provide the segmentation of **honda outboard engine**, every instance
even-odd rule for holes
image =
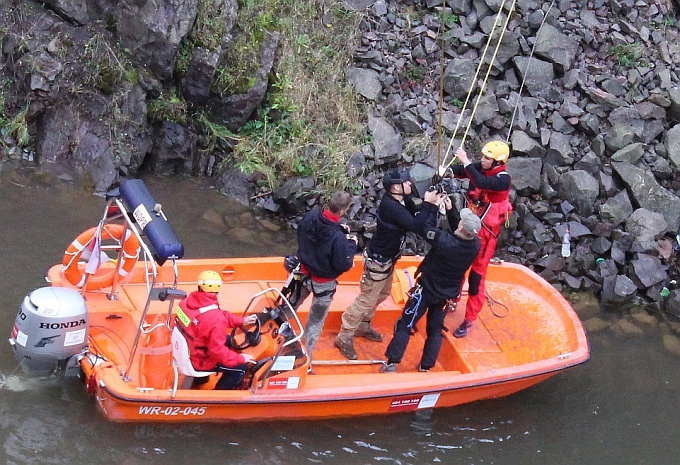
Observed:
[[[78,291],[72,289],[56,287],[43,287],[35,290],[25,297],[15,320],[10,343],[14,348],[16,359],[26,374],[37,375],[46,375],[65,365],[69,358],[82,352],[88,343],[88,315],[84,299]]]

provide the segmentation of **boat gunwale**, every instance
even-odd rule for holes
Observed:
[[[325,388],[316,388],[325,392],[308,396],[310,389],[297,390],[289,392],[275,390],[271,390],[266,394],[254,394],[250,390],[234,391],[228,391],[243,394],[231,396],[227,399],[195,399],[180,395],[183,391],[192,392],[198,394],[202,392],[209,392],[214,393],[211,397],[217,397],[220,391],[186,390],[178,390],[174,398],[167,398],[170,394],[170,390],[157,389],[146,391],[140,391],[135,388],[129,388],[141,394],[137,396],[126,396],[121,391],[113,389],[105,380],[105,375],[99,378],[102,382],[99,386],[111,396],[124,402],[135,403],[150,402],[168,404],[200,404],[221,405],[254,404],[271,405],[279,403],[294,404],[343,402],[370,400],[377,400],[397,397],[426,394],[436,392],[443,393],[494,385],[501,385],[537,377],[551,376],[578,366],[585,363],[591,358],[587,351],[585,358],[579,357],[576,361],[544,370],[528,372],[522,375],[503,377],[502,371],[509,371],[513,368],[506,368],[489,371],[494,376],[486,376],[476,382],[444,386],[449,377],[439,376],[438,384],[431,385],[427,388],[405,389],[389,393],[382,394],[375,391],[365,392],[355,396],[337,397],[329,398]],[[480,378],[478,373],[454,374],[449,376],[472,378]],[[162,397],[151,399],[147,397],[142,397],[143,393],[149,394],[156,392],[162,393]],[[407,372],[406,374],[425,376],[439,373],[435,372],[426,374]],[[373,375],[387,378],[390,374],[373,374]],[[522,366],[530,365],[543,362],[533,362]]]

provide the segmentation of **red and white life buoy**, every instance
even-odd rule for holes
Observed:
[[[70,244],[65,252],[62,262],[62,275],[74,286],[88,290],[98,290],[112,285],[116,274],[116,268],[120,278],[126,278],[132,270],[138,258],[140,250],[140,245],[136,236],[122,225],[114,224],[107,224],[102,227],[101,234],[101,240],[115,240],[122,244],[121,262],[118,267],[101,267],[93,274],[85,274],[85,267],[78,264],[83,252],[92,241],[97,231],[97,227],[90,228],[82,233]],[[123,241],[124,231],[126,236]]]

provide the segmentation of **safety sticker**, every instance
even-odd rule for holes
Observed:
[[[269,379],[268,384],[269,389],[297,389],[299,386],[300,377],[290,377],[288,378],[273,378]]]
[[[401,411],[407,411],[434,407],[438,401],[440,394],[436,392],[435,394],[417,395],[394,398],[391,403],[389,409],[390,412]]]
[[[133,212],[133,216],[136,220],[139,226],[143,230],[152,220],[152,218],[144,204],[140,204]]]

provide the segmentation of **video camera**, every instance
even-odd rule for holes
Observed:
[[[461,190],[461,186],[458,180],[453,177],[449,171],[443,175],[436,174],[432,177],[431,186],[428,190],[431,191],[436,191],[441,194],[444,194],[448,196],[451,196]]]

